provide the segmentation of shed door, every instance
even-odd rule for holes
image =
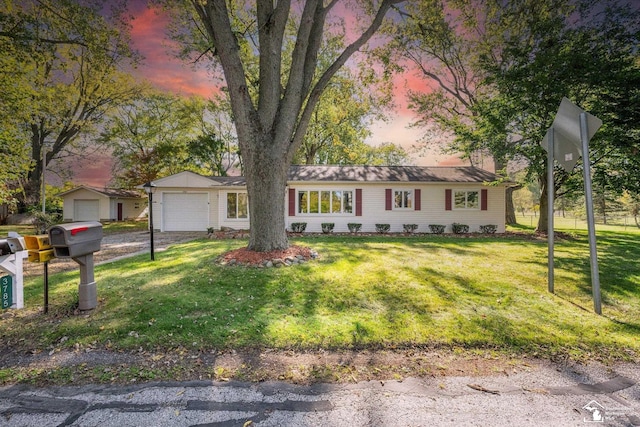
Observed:
[[[164,193],[162,205],[163,217],[163,231],[206,231],[209,226],[209,214],[208,193]]]
[[[74,202],[74,221],[99,221],[99,200],[95,199],[86,200],[80,199],[75,199]]]

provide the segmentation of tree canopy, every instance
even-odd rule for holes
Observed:
[[[3,58],[0,62],[0,79],[11,79],[10,90],[2,93],[5,111],[22,111],[11,122],[11,130],[2,133],[10,148],[22,159],[27,151],[30,161],[23,163],[22,172],[11,185],[20,189],[22,207],[33,205],[38,198],[42,172],[42,152],[46,152],[46,166],[54,160],[79,154],[85,146],[83,138],[91,133],[114,105],[129,98],[135,90],[132,79],[127,72],[138,58],[130,47],[126,22],[123,18],[124,2],[56,0],[33,0],[21,1],[9,0],[4,2],[0,14],[0,42],[3,47]]]
[[[630,189],[638,182],[637,156],[632,155],[638,148],[638,33],[640,14],[631,5],[614,1],[604,3],[588,0],[521,0],[501,2],[461,0],[446,2],[434,1],[419,2],[445,12],[410,16],[407,37],[431,58],[439,59],[440,71],[425,71],[432,79],[447,83],[432,93],[413,96],[413,106],[422,121],[437,121],[455,134],[452,148],[469,154],[476,150],[487,150],[495,157],[525,165],[528,179],[537,180],[541,186],[539,231],[546,231],[546,154],[539,144],[553,121],[562,97],[567,97],[606,123],[592,141],[590,151],[595,180],[602,179],[613,181],[619,190]],[[581,176],[580,164],[571,175],[556,168],[556,190],[575,191]]]
[[[180,25],[174,25],[174,35],[182,44],[184,54],[196,59],[205,57],[222,71],[229,95],[247,182],[251,225],[249,250],[265,251],[288,248],[288,241],[285,228],[284,201],[288,167],[306,135],[314,111],[323,94],[336,74],[356,52],[368,42],[380,26],[386,14],[400,0],[383,0],[379,2],[351,2],[359,16],[350,41],[329,62],[321,63],[318,57],[324,38],[333,31],[344,29],[338,8],[345,5],[335,0],[327,3],[320,0],[308,0],[300,2],[260,0],[253,2],[240,2],[221,0],[194,0],[177,3],[166,1],[176,18],[181,18]],[[287,50],[288,38],[292,32],[295,41],[291,50]]]
[[[185,98],[148,89],[127,103],[119,106],[113,114],[100,137],[100,143],[111,150],[115,159],[114,174],[116,187],[132,188],[141,183],[152,181],[160,177],[176,173],[189,168],[189,144],[202,135],[201,121],[206,107],[205,100],[196,97]]]

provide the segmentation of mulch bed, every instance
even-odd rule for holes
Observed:
[[[245,247],[228,252],[222,255],[219,260],[222,263],[228,263],[234,260],[236,264],[259,266],[270,260],[279,259],[294,258],[297,256],[301,256],[306,260],[314,258],[312,249],[305,247],[296,245],[292,245],[285,250],[277,250],[266,252],[258,252],[250,250]]]

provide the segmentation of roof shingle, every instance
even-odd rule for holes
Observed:
[[[469,166],[442,167],[438,166],[359,166],[355,165],[341,166],[315,165],[294,165],[289,168],[288,177],[288,182],[445,182],[476,183],[493,182],[499,178],[493,173],[479,168]],[[211,177],[211,179],[225,186],[246,186],[246,179],[242,176],[229,176],[227,177]]]

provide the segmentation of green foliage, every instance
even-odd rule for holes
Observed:
[[[208,176],[226,176],[229,169],[233,167],[239,167],[242,173],[243,166],[233,124],[231,108],[228,99],[223,96],[216,96],[213,100],[209,100],[198,121],[200,128],[200,134],[194,139],[188,143],[188,161],[191,167],[196,166],[196,171]]]
[[[640,63],[636,57],[640,24],[636,8],[622,2],[612,2],[605,8],[592,0],[570,0],[554,1],[520,0],[503,3],[464,0],[448,3],[445,9],[440,2],[408,3],[406,24],[401,30],[389,29],[396,36],[395,51],[408,58],[436,89],[428,92],[409,92],[410,108],[419,114],[419,125],[427,127],[435,123],[442,131],[453,134],[453,140],[446,147],[449,151],[462,153],[472,161],[477,153],[489,152],[500,166],[510,161],[526,165],[526,175],[521,182],[539,181],[540,185],[540,230],[546,230],[546,156],[540,142],[553,121],[562,97],[566,97],[605,122],[590,144],[595,186],[619,192],[625,189],[638,193],[639,149],[638,129],[640,94]],[[581,164],[570,175],[559,169],[555,170],[556,194],[582,192]],[[436,132],[431,140],[441,141],[441,135]],[[386,51],[387,57],[392,58],[392,51]]]
[[[403,224],[403,229],[405,233],[413,233],[418,229],[418,225],[416,224]]]
[[[327,234],[332,232],[334,228],[335,224],[336,223],[321,223],[321,228],[323,233]]]
[[[360,231],[362,227],[362,224],[360,223],[348,223],[347,226],[350,232],[352,233],[356,233]]]
[[[119,70],[120,66],[136,64],[137,56],[129,47],[128,29],[121,19],[124,2],[110,2],[111,8],[103,8],[105,1],[81,2],[70,0],[30,0],[18,2],[9,0],[4,2],[6,13],[0,14],[0,27],[3,58],[0,62],[0,79],[9,79],[11,84],[1,84],[7,90],[0,113],[3,125],[8,114],[13,114],[0,136],[8,150],[18,176],[11,177],[9,191],[21,188],[17,194],[23,207],[33,205],[39,199],[42,171],[42,153],[46,150],[46,164],[50,165],[53,160],[80,154],[90,142],[88,137],[95,131],[112,106],[129,97],[133,91],[131,77]]]
[[[452,231],[455,234],[465,234],[469,232],[469,226],[465,224],[458,223],[454,223],[451,225]]]
[[[61,219],[61,215],[54,213],[43,213],[40,211],[38,212],[34,212],[31,214],[33,218],[32,222],[34,230],[36,234],[46,234],[49,227],[56,224],[60,223]]]
[[[305,231],[307,224],[306,222],[297,222],[291,224],[291,231],[295,233],[302,233]]]
[[[444,225],[433,224],[429,224],[428,226],[431,233],[434,234],[443,234],[445,230],[446,226]]]
[[[111,147],[116,161],[113,169],[118,187],[128,188],[182,171],[189,166],[189,142],[201,137],[198,119],[204,115],[205,105],[203,100],[195,97],[186,99],[178,96],[148,90],[140,94],[129,103],[121,105],[111,119],[107,127],[101,134],[100,142],[106,146]]]
[[[388,233],[390,229],[390,224],[375,224],[375,228],[378,233],[383,234]]]
[[[489,234],[494,234],[497,230],[497,226],[492,224],[487,224],[489,225],[480,225],[479,229],[480,233]]]

